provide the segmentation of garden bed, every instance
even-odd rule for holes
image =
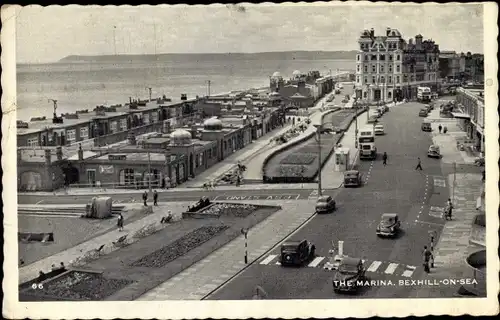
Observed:
[[[100,273],[81,271],[70,271],[52,280],[47,281],[43,283],[43,288],[31,288],[20,291],[20,300],[25,301],[61,301],[65,300],[76,301],[99,301],[105,299],[133,282],[134,281],[123,279],[112,279],[106,278]]]
[[[185,235],[168,245],[147,255],[129,265],[133,267],[150,267],[157,268],[162,267],[174,260],[184,255],[191,250],[199,246],[229,228],[227,225],[220,225],[216,226],[203,226]]]
[[[293,153],[295,154],[290,154],[280,161],[280,164],[287,165],[309,165],[317,158],[317,154],[311,153]]]

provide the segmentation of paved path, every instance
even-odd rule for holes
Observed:
[[[200,300],[209,294],[218,287],[233,277],[245,268],[244,257],[245,239],[242,235],[200,261],[191,267],[183,271],[142,296],[137,300],[148,301],[179,300]],[[284,203],[280,203],[273,201],[245,201],[245,203],[252,203],[268,205],[281,205],[283,209],[277,212],[262,222],[252,228],[248,234],[248,259],[249,265],[257,260],[276,244],[291,233],[313,215],[313,202],[305,200],[298,202],[288,201]]]
[[[154,213],[150,214],[139,220],[133,222],[124,226],[124,231],[121,232],[116,229],[107,233],[89,240],[76,246],[30,264],[23,267],[19,268],[19,284],[35,278],[41,270],[45,272],[50,271],[52,264],[59,265],[60,261],[68,265],[77,258],[89,251],[98,248],[104,244],[108,247],[111,243],[127,233],[129,239],[132,239],[132,235],[139,229],[152,223],[158,223],[161,219],[170,209],[177,220],[181,214],[191,202],[178,202],[176,203],[154,207]]]

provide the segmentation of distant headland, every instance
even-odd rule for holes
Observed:
[[[312,59],[325,60],[354,60],[357,51],[353,50],[349,51],[296,51],[274,52],[244,53],[182,53],[152,54],[130,55],[125,54],[111,55],[98,55],[94,56],[72,55],[65,57],[55,63],[71,63],[94,62],[98,63],[111,62],[142,62],[165,61],[182,61],[205,60],[223,60],[227,59],[256,60],[276,59],[289,60],[308,60]]]

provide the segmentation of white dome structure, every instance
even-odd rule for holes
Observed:
[[[281,95],[277,92],[275,91],[272,92],[268,95],[272,97],[277,97]]]
[[[273,73],[272,78],[281,78],[281,76],[280,72],[277,71]]]
[[[294,70],[296,71],[293,71],[292,75],[295,77],[299,77],[303,74],[298,70]]]
[[[174,144],[188,144],[190,143],[192,138],[191,133],[185,130],[181,129],[177,129],[173,133],[172,132],[170,136],[173,141]]]
[[[248,98],[252,98],[254,97],[250,94],[246,94],[245,97]]]
[[[222,130],[223,126],[223,125],[222,121],[214,117],[204,121],[203,126],[204,126],[204,130],[209,130],[213,131]]]

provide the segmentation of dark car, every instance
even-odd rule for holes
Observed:
[[[357,187],[362,185],[362,175],[359,171],[355,170],[344,171],[344,187],[350,187],[352,186]]]
[[[299,266],[315,257],[315,245],[307,240],[300,241],[288,241],[284,242],[281,246],[280,262],[282,266]]]
[[[418,115],[420,116],[418,117],[426,117],[428,116],[428,112],[427,109],[424,108],[420,110]]]
[[[334,292],[348,292],[357,291],[359,287],[363,286],[363,282],[365,279],[365,269],[363,264],[362,259],[349,257],[344,257],[340,263],[339,267],[332,280]]]
[[[431,132],[432,132],[432,130],[431,123],[426,121],[424,121],[421,126],[422,131]]]
[[[384,213],[381,218],[381,220],[378,226],[377,227],[376,232],[377,236],[389,236],[389,237],[397,235],[400,229],[401,223],[397,214],[393,213]]]
[[[319,213],[325,213],[333,211],[336,209],[336,203],[334,199],[330,196],[320,196],[317,201],[316,206],[316,212]]]

